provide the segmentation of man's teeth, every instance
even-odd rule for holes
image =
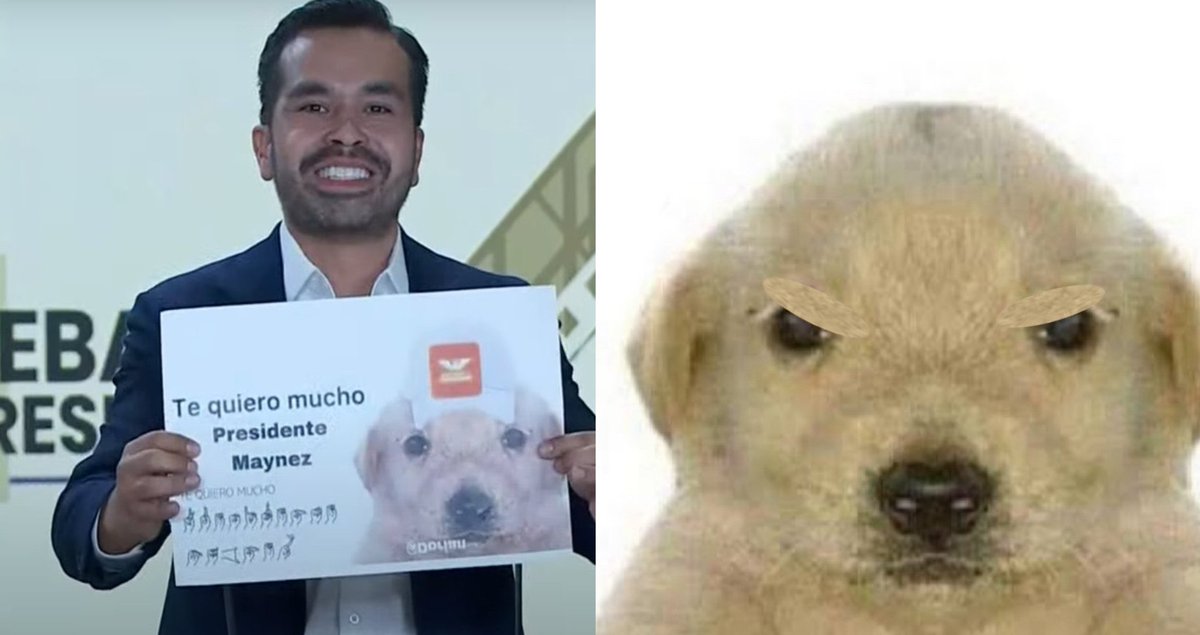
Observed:
[[[318,173],[321,177],[333,180],[357,180],[369,178],[370,173],[363,168],[334,166],[321,169]]]

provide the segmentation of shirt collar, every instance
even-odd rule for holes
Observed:
[[[333,297],[332,288],[324,274],[307,258],[289,230],[286,222],[280,222],[280,244],[286,301],[298,301],[310,285],[320,285],[328,297]],[[377,278],[373,286],[372,295],[395,294],[408,293],[409,286],[405,256],[399,231],[390,255],[388,265]]]

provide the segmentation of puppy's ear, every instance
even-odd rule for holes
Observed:
[[[378,479],[378,472],[382,454],[384,439],[378,424],[369,429],[356,455],[355,462],[360,479],[367,491],[373,491],[374,486]]]
[[[1153,336],[1157,339],[1159,352],[1166,361],[1176,413],[1188,427],[1192,444],[1200,438],[1200,303],[1194,281],[1181,265],[1173,261],[1168,261],[1158,267],[1158,273],[1153,287],[1155,295],[1152,304],[1155,312],[1151,315]]]
[[[371,426],[356,455],[355,463],[360,478],[366,490],[371,492],[381,477],[383,461],[389,443],[398,440],[402,442],[415,427],[411,404],[406,398],[398,398],[386,406],[375,423]]]
[[[515,426],[528,432],[530,436],[526,447],[531,456],[536,457],[536,448],[543,440],[562,435],[564,431],[563,424],[550,408],[548,403],[537,394],[524,388],[517,388],[515,399]],[[541,465],[538,486],[552,491],[564,485],[564,480],[553,468],[553,462],[536,458]]]
[[[696,251],[669,278],[651,293],[627,346],[626,353],[635,384],[655,428],[664,439],[670,441],[672,434],[687,424],[697,373],[711,342],[717,320],[718,303],[716,299],[719,284],[710,267],[702,266],[701,251]]]
[[[518,388],[515,394],[515,424],[522,429],[529,430],[536,443],[563,434],[563,425],[540,396],[524,388]]]

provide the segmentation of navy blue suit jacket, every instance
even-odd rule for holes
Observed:
[[[269,236],[245,251],[165,281],[138,295],[128,317],[109,420],[103,424],[95,451],[77,465],[57,502],[52,525],[52,546],[66,574],[97,589],[112,589],[134,576],[142,564],[116,577],[103,569],[94,552],[91,535],[93,523],[115,485],[115,471],[125,444],[146,433],[163,427],[163,409],[159,312],[177,308],[285,301],[278,223]],[[306,615],[306,584],[304,580],[222,586],[176,587],[172,568],[158,633],[178,635],[209,635],[227,633],[227,611],[231,611],[235,633],[261,635],[303,635]],[[515,602],[517,581],[511,566],[476,568],[412,573],[412,591],[415,617],[420,635],[498,635],[519,633]],[[432,252],[401,231],[411,293],[524,285],[521,279],[488,273]],[[571,366],[563,354],[562,363],[566,432],[594,430],[594,414],[579,397]],[[595,526],[584,502],[571,492],[571,519],[575,552],[595,563]],[[158,537],[144,547],[148,559],[159,551],[171,528],[166,522]]]

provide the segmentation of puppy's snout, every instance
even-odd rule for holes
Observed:
[[[993,488],[991,480],[985,472],[976,465],[960,462],[940,464],[918,463],[902,463],[894,465],[879,475],[876,484],[876,493],[883,511],[895,529],[903,534],[916,536],[936,548],[942,548],[951,536],[970,533],[991,502]]]
[[[495,506],[492,497],[478,487],[472,486],[464,486],[456,491],[446,503],[446,512],[450,523],[457,532],[463,533],[481,531],[488,529],[494,519]]]

